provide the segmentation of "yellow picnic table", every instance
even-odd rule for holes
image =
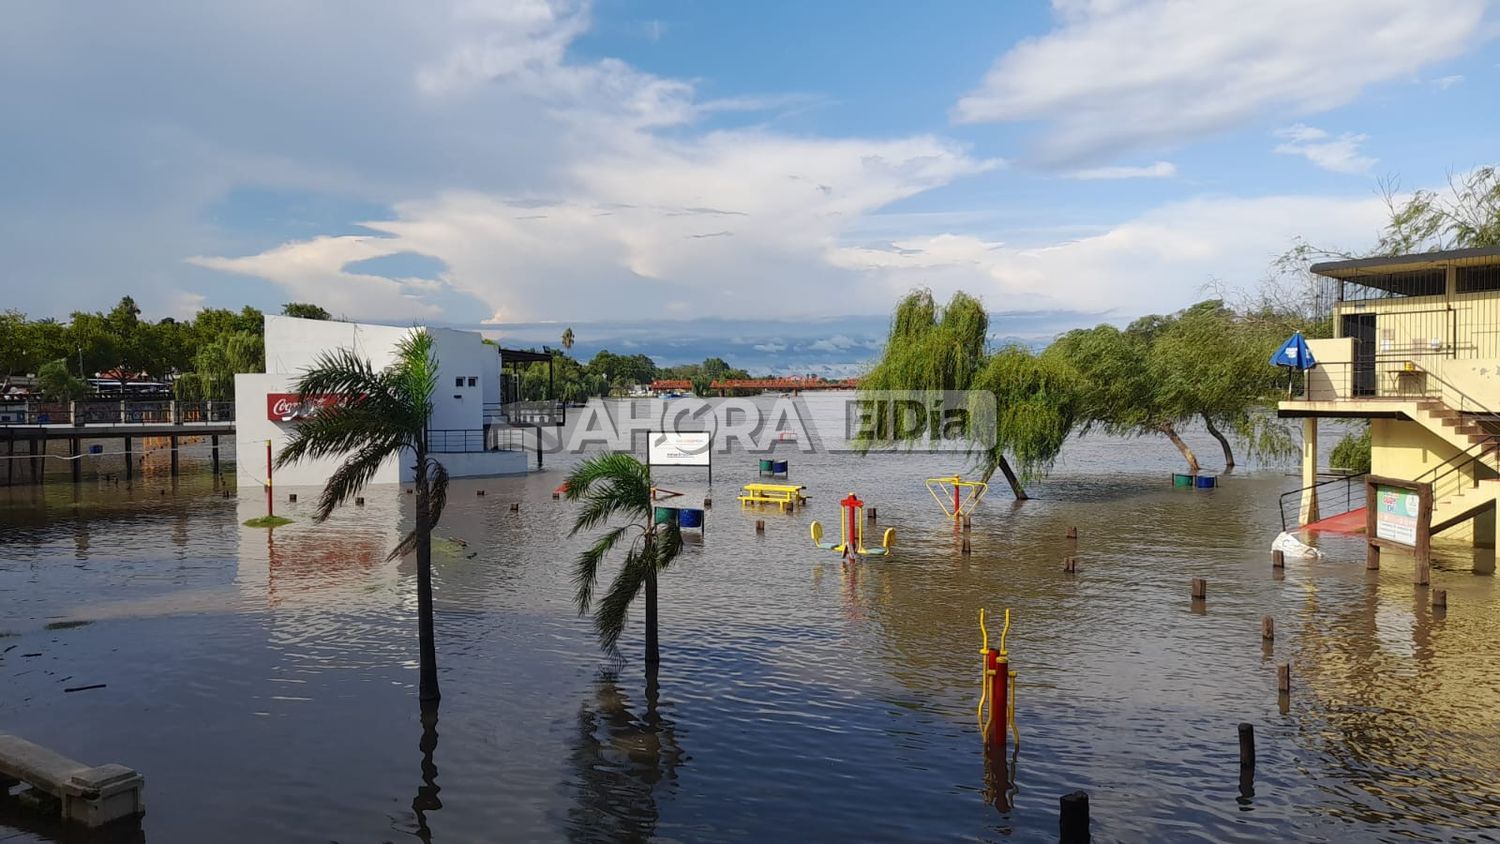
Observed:
[[[752,483],[744,485],[744,493],[737,498],[743,507],[749,504],[775,504],[788,513],[796,506],[805,501],[805,486],[785,484]]]

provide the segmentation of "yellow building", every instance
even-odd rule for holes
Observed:
[[[1477,547],[1494,549],[1496,502],[1500,492],[1500,404],[1500,248],[1481,248],[1321,263],[1310,268],[1338,291],[1333,314],[1334,338],[1308,341],[1317,366],[1308,372],[1300,394],[1279,404],[1280,416],[1304,419],[1302,525],[1317,520],[1318,418],[1361,418],[1371,420],[1373,474],[1431,484],[1433,495],[1432,533],[1470,541]]]

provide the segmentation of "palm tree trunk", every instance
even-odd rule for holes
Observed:
[[[431,563],[431,493],[427,471],[425,441],[416,448],[416,483],[417,585],[419,628],[419,699],[424,702],[437,702],[440,698],[436,666]]]
[[[996,468],[1000,469],[1010,486],[1016,500],[1021,501],[1029,500],[1029,497],[1020,482],[1017,476],[1005,458],[1001,454],[997,466],[991,466],[980,479],[982,483],[988,483]]]
[[[645,583],[645,622],[646,626],[645,641],[645,662],[648,667],[659,666],[660,658],[659,654],[658,633],[657,592],[657,573],[653,562]]]
[[[1166,436],[1179,450],[1187,462],[1190,474],[1197,474],[1201,470],[1196,456],[1189,446],[1182,440],[1171,423],[1163,423],[1158,430]]]
[[[1207,430],[1221,444],[1225,459],[1225,471],[1228,472],[1233,470],[1236,464],[1230,443],[1220,430],[1215,426],[1211,418],[1205,413],[1203,417]]]

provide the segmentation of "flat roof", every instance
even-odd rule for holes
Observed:
[[[1361,276],[1392,272],[1405,272],[1435,269],[1444,269],[1450,266],[1466,266],[1500,264],[1500,247],[1482,247],[1478,248],[1426,252],[1392,256],[1384,256],[1318,263],[1309,267],[1312,273],[1338,279],[1356,279]]]
[[[503,362],[549,362],[553,359],[549,352],[538,352],[527,350],[516,350],[501,347],[499,351]]]

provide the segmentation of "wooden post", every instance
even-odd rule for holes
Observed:
[[[1421,586],[1427,586],[1430,582],[1430,555],[1419,549],[1416,554],[1415,558],[1414,573],[1414,585]]]
[[[765,524],[764,520],[756,520],[755,525],[755,530],[757,534],[764,534],[765,530]]]
[[[1271,641],[1275,639],[1274,624],[1274,619],[1270,616],[1264,616],[1262,620],[1262,637],[1264,641]]]
[[[486,495],[486,491],[482,489],[478,489],[476,492],[476,496],[481,497]]]
[[[29,452],[32,456],[30,461],[31,465],[31,474],[34,483],[41,484],[44,479],[41,459],[37,457],[38,453],[38,439],[33,437],[30,441]]]
[[[961,524],[962,531],[966,533],[971,531],[972,527],[971,518],[968,516],[963,516]]]
[[[288,496],[288,501],[291,503],[296,503],[298,498],[297,493],[290,493]]]
[[[1282,694],[1289,694],[1291,689],[1291,667],[1289,663],[1283,663],[1278,666],[1278,692]]]
[[[1072,556],[1064,557],[1063,566],[1064,572],[1070,574],[1076,573],[1077,562],[1076,557]]]
[[[515,502],[510,505],[510,512],[520,512],[520,506],[519,502]]]
[[[706,496],[703,503],[703,509],[711,509],[712,505],[712,499]]]
[[[1080,790],[1064,795],[1060,799],[1059,840],[1060,844],[1086,844],[1090,839],[1089,822],[1089,800],[1086,792]]]
[[[1078,538],[1078,530],[1076,526],[1072,526],[1067,529],[1066,538],[1076,542]]]
[[[877,508],[873,507],[869,507],[866,509],[867,521],[874,524],[877,520]]]
[[[1272,564],[1274,568],[1284,568],[1285,564],[1285,559],[1284,552],[1280,550],[1273,550],[1271,554]]]
[[[1206,597],[1206,579],[1202,578],[1193,578],[1191,583],[1192,591],[1192,598],[1195,600],[1204,600]]]
[[[174,434],[169,437],[170,451],[170,475],[175,478],[179,473],[179,437]]]
[[[124,436],[124,448],[125,476],[128,482],[133,479],[134,467],[134,459],[132,447],[132,437],[128,436]]]
[[[355,497],[355,505],[362,507],[365,503],[365,499],[362,497]]]
[[[971,554],[971,544],[970,540],[966,535],[962,540],[960,551],[961,555],[967,555]]]
[[[75,484],[81,481],[81,473],[82,463],[79,456],[80,454],[81,441],[77,436],[70,438],[70,452],[72,468],[72,479]]]
[[[1238,725],[1240,760],[1240,768],[1254,768],[1256,761],[1254,729],[1252,724],[1243,722]]]
[[[1447,594],[1446,590],[1440,589],[1434,589],[1432,592],[1432,607],[1436,610],[1442,610],[1447,608]]]
[[[219,477],[221,473],[219,442],[219,436],[216,434],[210,436],[211,442],[212,468],[212,472],[215,478]]]

